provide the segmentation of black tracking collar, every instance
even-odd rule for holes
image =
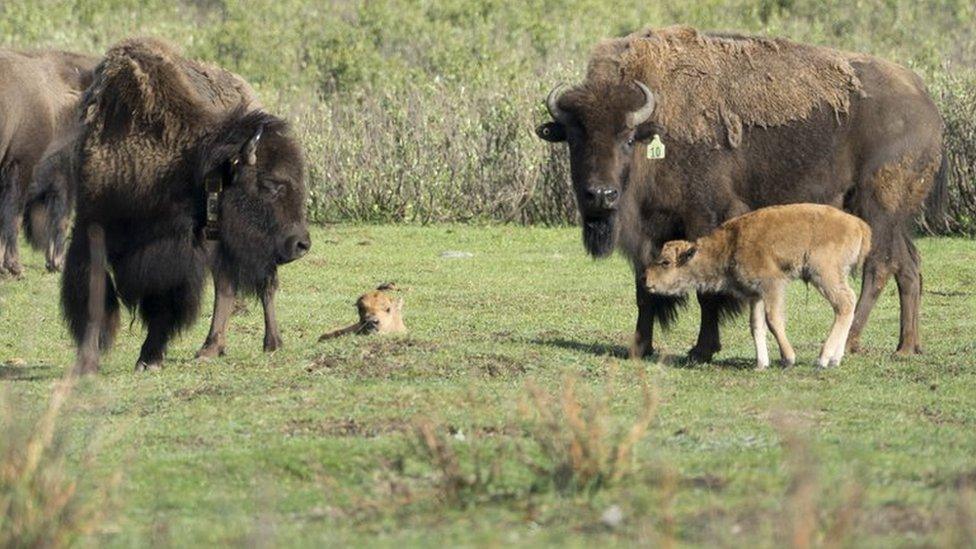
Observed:
[[[224,183],[224,179],[232,176],[228,173],[224,173],[219,177],[211,177],[206,180],[206,222],[204,230],[204,235],[207,240],[215,241],[220,239],[220,198]]]

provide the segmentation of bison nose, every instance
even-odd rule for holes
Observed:
[[[367,332],[371,332],[376,330],[379,325],[379,320],[373,317],[369,317],[364,322],[364,326]]]
[[[309,234],[306,230],[303,234],[289,236],[285,242],[282,257],[284,263],[296,260],[307,254],[310,249],[311,245]]]
[[[616,207],[619,194],[617,189],[609,187],[591,187],[585,191],[584,196],[588,206],[592,208],[603,209],[608,210]]]

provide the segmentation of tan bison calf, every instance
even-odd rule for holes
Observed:
[[[795,353],[786,336],[784,310],[786,285],[791,280],[801,278],[813,284],[832,305],[836,317],[817,362],[818,367],[836,366],[842,359],[853,318],[855,295],[847,280],[853,268],[861,267],[870,249],[871,229],[860,219],[829,206],[813,204],[794,204],[760,209],[727,221],[712,233],[693,242],[679,240],[667,242],[645,272],[647,289],[654,293],[680,296],[690,291],[730,293],[748,300],[752,306],[750,324],[757,354],[757,369],[764,369],[770,364],[765,340],[767,324],[778,342],[784,366],[795,364]]]

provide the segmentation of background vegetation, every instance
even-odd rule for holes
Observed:
[[[534,138],[533,128],[546,117],[540,101],[556,82],[580,79],[590,47],[601,38],[620,35],[642,27],[684,23],[707,29],[735,29],[876,54],[912,67],[924,77],[941,106],[946,119],[952,174],[951,231],[976,232],[976,5],[970,0],[699,0],[680,2],[606,2],[602,0],[359,0],[312,2],[299,0],[4,0],[0,5],[0,44],[24,48],[49,46],[99,52],[121,38],[135,34],[155,34],[182,45],[189,55],[213,61],[240,73],[257,86],[265,102],[294,120],[307,149],[312,186],[311,214],[318,221],[413,222],[487,220],[561,224],[576,220],[561,147],[551,147]]]

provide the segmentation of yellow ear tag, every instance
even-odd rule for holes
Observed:
[[[647,145],[646,152],[646,159],[661,159],[665,158],[666,148],[659,135],[655,134],[651,142]]]

